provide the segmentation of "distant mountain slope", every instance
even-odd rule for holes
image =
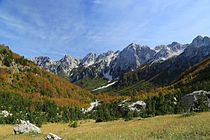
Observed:
[[[143,95],[144,97],[155,94],[156,95],[159,93],[175,93],[181,89],[181,93],[182,95],[193,92],[194,91],[200,90],[204,90],[209,91],[210,89],[210,56],[200,62],[195,64],[196,65],[191,66],[177,77],[176,76],[176,80],[171,82],[172,83],[167,84],[167,86],[157,85],[151,81],[147,81],[140,79],[135,71],[127,73],[124,75],[123,84],[122,83],[120,84],[118,83],[111,87],[98,91],[96,92],[105,92],[111,95],[129,95],[127,96]],[[120,81],[118,82],[121,82],[121,78]]]
[[[14,53],[7,47],[3,45],[0,45],[0,91],[2,91],[17,94],[28,98],[32,98],[34,100],[48,100],[53,101],[60,105],[79,105],[83,106],[91,101],[92,96],[88,91],[84,90],[77,86],[72,84],[68,81],[62,78],[50,73],[43,70],[36,66],[33,62],[29,61],[18,55]],[[48,59],[45,60],[49,63],[51,62]]]
[[[81,62],[77,59],[72,58],[70,55],[65,55],[63,58],[58,61],[54,61],[49,58],[50,57],[46,57],[40,56],[41,57],[36,57],[33,59],[32,60],[35,64],[44,69],[55,74],[61,75],[64,76],[69,76],[72,69],[77,68],[79,63]]]
[[[173,85],[176,87],[180,87],[188,85],[191,85],[197,83],[210,82],[210,57],[200,63],[192,67],[188,70],[187,70],[181,75],[180,79],[177,80]]]
[[[193,40],[191,44],[187,45],[187,46],[183,53],[175,57],[173,57],[161,63],[147,64],[141,67],[137,70],[132,72],[129,72],[121,77],[118,83],[118,86],[126,86],[131,85],[136,82],[139,81],[144,80],[160,86],[163,85],[167,85],[179,79],[182,73],[186,71],[186,70],[199,63],[210,56],[210,38],[198,36]]]
[[[187,46],[189,44],[182,45],[176,42],[174,42],[168,45],[164,45],[156,46],[155,49],[157,53],[154,56],[150,61],[149,59],[149,62],[153,62],[151,63],[158,62],[162,62],[172,57],[180,55],[184,50]]]
[[[147,63],[155,63],[164,61],[174,56],[176,56],[183,52],[187,45],[183,45],[176,42],[171,43],[173,44],[157,46],[155,49],[151,49],[151,48],[147,46],[143,46],[133,43],[124,48],[122,51],[112,52],[114,51],[109,51],[105,53],[98,55],[94,53],[90,53],[82,59],[80,60],[68,56],[68,59],[65,60],[66,56],[62,59],[58,61],[54,61],[47,57],[37,57],[32,60],[35,64],[42,68],[46,70],[62,76],[68,77],[73,82],[83,79],[88,77],[92,79],[97,78],[97,77],[106,79],[110,81],[114,79],[118,79],[121,75],[132,70],[134,70]]]

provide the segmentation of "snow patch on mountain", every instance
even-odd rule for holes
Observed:
[[[176,42],[172,42],[174,43],[167,45],[163,45],[157,46],[153,49],[157,52],[156,53],[152,59],[148,61],[153,63],[157,62],[161,62],[173,57],[176,56],[180,55],[184,50],[186,47],[186,45],[182,45]]]
[[[92,90],[93,91],[95,91],[107,88],[115,84],[117,81],[113,81],[115,82],[112,82],[104,86],[102,86]]]
[[[98,56],[94,53],[90,53],[84,57],[81,61],[81,65],[84,65],[82,66],[87,67],[93,65],[96,61],[96,57]]]
[[[93,109],[101,104],[101,101],[95,100],[95,101],[90,103],[90,107],[89,107],[86,109],[82,108],[82,112],[84,113],[88,113],[92,111]]]

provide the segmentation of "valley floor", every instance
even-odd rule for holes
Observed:
[[[42,129],[42,134],[35,135],[31,134],[27,135],[13,135],[13,125],[0,125],[0,139],[5,140],[43,140],[46,135],[51,132],[67,140],[138,140],[145,139],[143,140],[163,139],[168,140],[172,139],[177,140],[185,139],[189,140],[210,139],[210,111],[205,113],[201,113],[190,115],[174,115],[158,116],[153,118],[149,118],[141,120],[136,119],[129,121],[125,121],[121,120],[110,122],[96,123],[92,121],[85,122],[81,122],[80,126],[77,128],[71,128],[66,124],[46,124],[42,126],[41,131]]]

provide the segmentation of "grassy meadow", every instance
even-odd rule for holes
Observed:
[[[159,116],[152,118],[140,119],[136,119],[129,121],[120,120],[116,121],[110,122],[95,123],[94,121],[88,121],[80,122],[80,126],[76,128],[72,128],[68,127],[68,124],[55,123],[53,124],[44,124],[41,129],[43,134],[35,134],[13,135],[13,129],[14,125],[0,125],[0,139],[5,140],[43,140],[46,135],[51,132],[67,140],[140,140],[142,139],[147,140],[159,139],[168,140],[172,139],[173,140],[196,140],[203,139],[201,140],[210,139],[210,111],[205,113],[200,113],[188,115],[171,115]]]

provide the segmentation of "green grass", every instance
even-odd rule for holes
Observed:
[[[136,83],[126,87],[120,87],[120,89],[118,89],[114,92],[118,95],[130,95],[130,92],[134,92],[132,93],[135,94],[134,91],[138,91],[137,92],[141,90],[145,92],[148,92],[152,89],[154,89],[154,85],[151,84],[151,83],[144,81],[140,81],[136,82]]]
[[[136,82],[136,83],[129,86],[122,86],[119,88],[111,87],[113,86],[104,89],[98,90],[97,93],[102,92],[106,93],[110,95],[114,95],[129,96],[138,94],[140,90],[141,91],[148,92],[155,88],[155,86],[149,82],[143,81],[140,81]]]
[[[80,123],[79,127],[75,128],[71,128],[66,124],[46,124],[42,126],[42,134],[34,135],[35,134],[21,135],[14,135],[12,131],[13,125],[0,125],[0,139],[5,140],[14,140],[12,139],[19,140],[42,140],[50,132],[58,135],[66,140],[142,140],[155,140],[159,139],[168,140],[205,140],[210,139],[210,111],[205,113],[200,113],[192,115],[185,117],[179,117],[183,115],[172,115],[158,116],[153,118],[141,119],[142,120],[136,119],[129,121],[120,120],[111,122],[96,123],[93,121],[84,121]]]
[[[87,78],[82,79],[75,82],[75,84],[87,90],[92,91],[92,90],[97,88],[101,86],[106,84],[107,82],[107,80],[101,78],[97,78],[93,79],[87,77]]]

